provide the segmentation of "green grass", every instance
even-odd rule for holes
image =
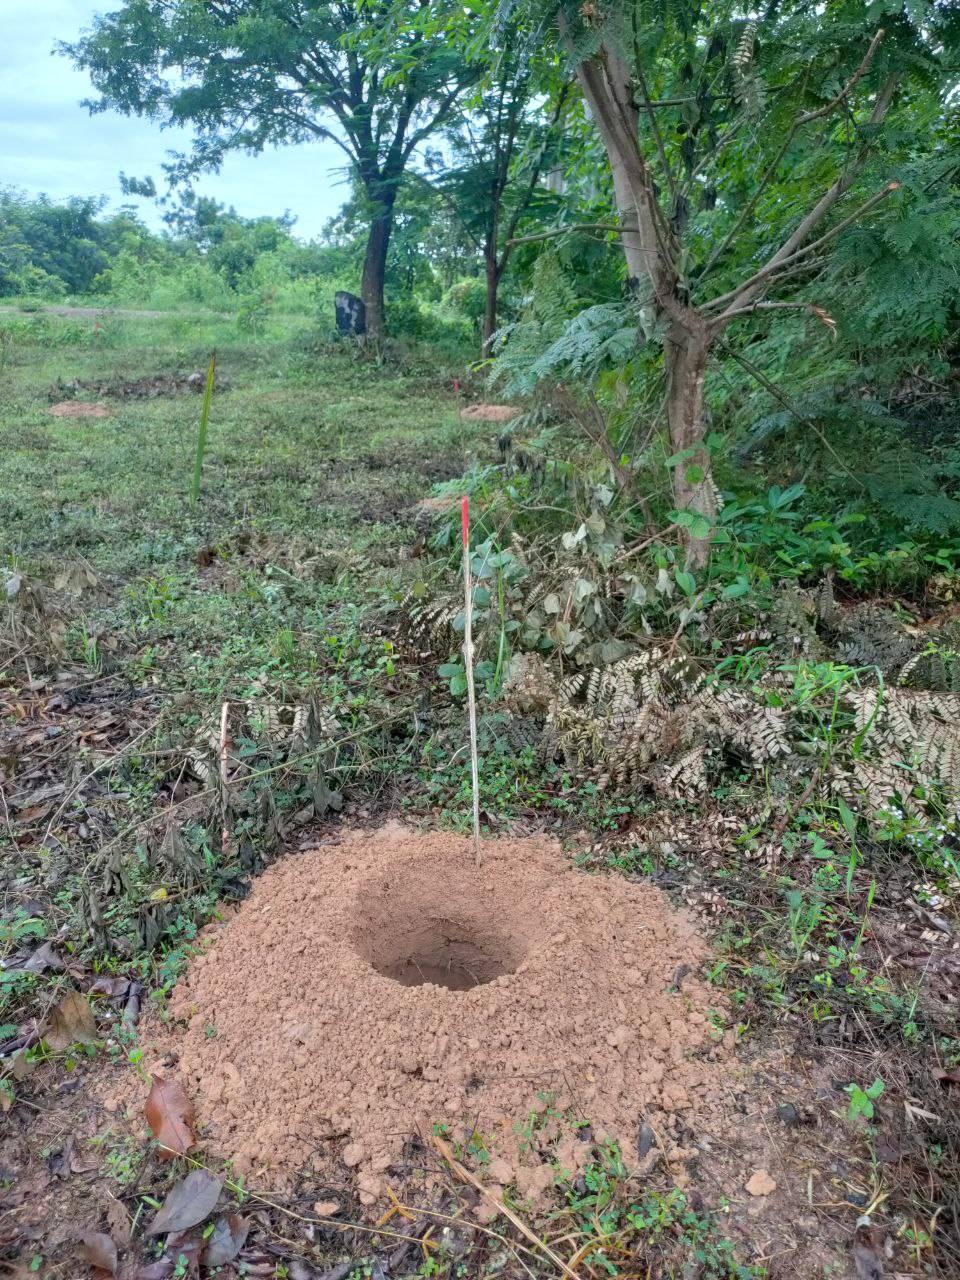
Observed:
[[[206,819],[184,822],[181,833],[190,874],[179,875],[158,857],[155,819],[206,724],[226,701],[301,705],[314,698],[349,745],[336,753],[334,784],[378,791],[403,783],[395,765],[407,756],[401,722],[421,683],[421,670],[397,657],[382,630],[383,618],[424,567],[409,558],[412,504],[470,464],[444,371],[404,352],[389,361],[317,338],[305,321],[279,323],[259,339],[239,338],[232,320],[109,320],[96,336],[92,324],[52,316],[0,317],[5,394],[0,410],[0,541],[6,573],[22,576],[40,595],[47,613],[35,635],[18,630],[15,600],[0,653],[0,691],[30,724],[46,717],[72,749],[51,753],[42,741],[13,766],[26,788],[64,782],[68,802],[0,834],[0,850],[13,880],[51,905],[45,929],[65,921],[78,948],[108,962],[115,956],[180,955],[220,894],[279,844],[278,824],[259,821],[267,804],[291,838],[313,776],[243,724],[238,747],[254,776],[241,792],[235,858],[221,859]],[[53,418],[47,411],[52,401],[94,394],[62,389],[77,380],[121,382],[204,369],[215,349],[219,384],[213,395],[199,502],[190,502],[201,397],[191,393],[144,399],[106,398],[112,413],[105,419]],[[78,718],[44,711],[60,671],[68,685],[111,691],[119,718],[132,715],[130,735],[147,730],[134,747],[116,730],[102,747],[85,740]],[[12,1022],[36,983],[22,979],[7,983]],[[104,927],[91,933],[83,904],[92,888],[99,894]],[[99,892],[102,864],[112,859],[123,891]],[[48,821],[64,849],[34,852]],[[95,818],[101,851],[76,833]],[[98,779],[71,796],[76,778],[93,769]],[[481,424],[467,447],[490,448]],[[159,918],[159,933],[143,924],[144,913]],[[169,903],[152,906],[159,891],[168,891]]]
[[[435,486],[496,461],[495,426],[459,423],[448,369],[429,353],[394,351],[389,359],[327,342],[304,317],[273,317],[255,340],[227,316],[103,321],[0,314],[0,543],[3,568],[35,587],[48,612],[28,630],[17,626],[18,596],[0,632],[0,698],[15,730],[0,762],[16,791],[63,783],[64,793],[0,822],[0,873],[11,888],[0,934],[0,955],[29,951],[64,928],[74,962],[100,974],[137,974],[160,1001],[180,974],[202,923],[323,811],[333,788],[354,804],[468,829],[469,801],[461,715],[437,666],[398,641],[396,604],[418,581],[455,581],[455,559],[424,549],[411,508]],[[916,1092],[917,1060],[957,1064],[958,1043],[925,1019],[917,995],[884,969],[874,934],[876,921],[894,924],[896,906],[886,889],[899,865],[878,843],[852,854],[845,816],[804,809],[785,832],[782,865],[769,869],[740,849],[717,862],[670,842],[619,839],[665,807],[648,792],[606,793],[505,734],[503,712],[481,705],[483,822],[495,831],[521,824],[588,833],[577,860],[587,871],[656,877],[669,887],[691,882],[721,895],[712,980],[728,994],[737,1031],[761,1038],[773,1024],[791,1025],[815,1044],[846,1046],[844,1027],[865,1025],[880,1051],[902,1055],[904,1081]],[[613,1275],[624,1250],[640,1249],[653,1266],[694,1258],[703,1276],[746,1276],[711,1223],[681,1197],[628,1187],[611,1151],[578,1188],[565,1188],[564,1221],[585,1239],[598,1219],[611,1242],[592,1261]],[[220,384],[213,394],[198,503],[190,498],[202,397],[191,393],[140,400],[111,399],[108,419],[58,419],[47,411],[74,379],[121,381],[204,370],[215,351]],[[231,802],[231,848],[221,848],[217,788],[203,789],[190,763],[226,702],[235,706],[235,751],[245,770]],[[5,973],[0,988],[0,1022],[10,1031],[61,989],[63,976]],[[324,717],[320,744],[293,759],[257,709],[311,707]],[[935,865],[925,831],[903,828],[889,837]],[[117,1146],[112,1174],[122,1183],[130,1154]],[[21,749],[18,730],[42,730]],[[877,1110],[892,1107],[894,1077]]]

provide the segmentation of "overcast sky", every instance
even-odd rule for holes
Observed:
[[[50,54],[57,39],[72,40],[91,23],[93,15],[118,8],[118,0],[0,0],[0,184],[61,198],[72,195],[106,195],[114,205],[125,201],[117,179],[120,172],[139,177],[150,175],[161,187],[161,165],[168,151],[186,149],[190,135],[181,131],[160,129],[156,124],[110,112],[91,116],[79,103],[93,93],[86,73],[75,70],[68,59]],[[342,173],[345,156],[330,142],[273,150],[254,157],[230,156],[219,174],[202,177],[197,190],[235,207],[241,215],[281,214],[286,208],[297,217],[296,233],[312,238],[348,196]],[[153,202],[140,202],[141,213],[153,225],[160,225]]]

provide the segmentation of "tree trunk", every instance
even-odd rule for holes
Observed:
[[[667,418],[672,454],[688,454],[672,468],[672,485],[676,509],[702,515],[713,526],[717,513],[716,492],[712,477],[710,455],[705,445],[704,384],[711,340],[705,336],[693,336],[686,329],[675,326],[666,337],[664,352],[668,378],[667,393]],[[696,537],[689,528],[683,528],[683,535],[686,548],[686,567],[695,570],[705,568],[710,559],[711,533]]]
[[[497,327],[499,281],[501,277],[501,268],[497,261],[495,247],[491,253],[489,247],[485,254],[486,284],[485,308],[482,326],[482,357],[490,356],[490,346]]]
[[[384,283],[387,256],[393,223],[393,198],[387,202],[381,201],[376,204],[368,235],[361,285],[361,296],[365,305],[367,333],[376,340],[385,335],[385,316]]]
[[[621,244],[627,265],[628,287],[643,296],[649,286],[656,302],[664,287],[664,266],[650,204],[648,188],[650,178],[639,150],[638,137],[639,114],[633,100],[628,69],[612,50],[605,48],[603,61],[596,58],[579,63],[577,73],[583,94],[605,147],[613,178],[615,201],[625,230],[621,235]]]
[[[709,453],[704,444],[704,382],[713,336],[702,317],[677,296],[677,273],[672,256],[668,230],[659,215],[651,176],[639,146],[639,112],[634,100],[630,71],[614,49],[605,45],[599,55],[579,63],[577,74],[591,116],[601,136],[611,168],[616,203],[624,229],[621,240],[630,286],[659,319],[669,322],[663,350],[667,377],[667,418],[672,454],[690,453],[671,470],[675,509],[703,516],[711,528],[718,514]],[[683,528],[687,568],[702,569],[709,563],[712,532]]]

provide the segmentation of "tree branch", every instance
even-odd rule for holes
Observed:
[[[797,122],[798,127],[810,123],[831,113],[848,98],[853,89],[866,73],[872,62],[877,49],[885,34],[884,30],[880,27],[873,37],[861,62],[847,83],[832,100],[822,107],[810,112],[804,113]]]
[[[843,172],[802,220],[794,231],[763,267],[746,281],[718,299],[710,299],[704,306],[714,308],[732,299],[741,305],[753,299],[760,290],[764,282],[783,266],[796,260],[824,242],[824,238],[802,249],[808,237],[850,187],[863,166],[869,151],[869,141],[860,150],[854,162]],[[869,120],[871,126],[881,122],[889,110],[898,79],[891,75],[878,96]],[[827,233],[827,240],[866,212],[900,184],[894,182],[868,201],[853,214]]]
[[[787,257],[778,257],[769,263],[741,286],[703,304],[704,308],[714,308],[730,301],[741,303],[735,308],[729,308],[718,318],[722,321],[729,318],[732,313],[746,309],[745,299],[755,297],[764,284],[786,268],[794,266],[801,259],[815,252],[863,216],[894,191],[900,188],[900,182],[892,181],[819,238],[798,249]]]
[[[563,235],[572,232],[587,232],[592,231],[622,234],[636,234],[634,229],[618,224],[594,223],[578,223],[538,233],[520,237],[516,237],[507,241],[507,245],[511,247],[520,244],[536,242]]]
[[[672,169],[668,160],[663,140],[655,114],[650,104],[650,97],[642,68],[642,53],[640,49],[637,6],[635,5],[632,12],[632,19],[635,71],[643,98],[642,105],[647,116],[654,139],[666,182],[669,188],[672,198],[676,204],[678,192]]]
[[[817,423],[797,409],[779,387],[774,383],[749,359],[733,349],[729,344],[721,340],[720,345],[721,349],[757,381],[776,400],[802,424],[810,427],[818,436],[828,451],[862,490],[866,488],[862,481],[850,468],[837,452]]]
[[[698,285],[704,281],[713,266],[722,256],[743,227],[756,206],[762,194],[776,173],[782,159],[800,128],[832,112],[847,99],[855,86],[866,73],[870,66],[877,48],[885,33],[880,28],[873,38],[861,63],[851,78],[836,97],[823,107],[800,115],[788,131],[787,136],[765,172],[755,191],[738,218],[719,246],[713,251],[697,277]]]

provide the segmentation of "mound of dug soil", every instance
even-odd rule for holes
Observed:
[[[694,976],[707,951],[690,921],[651,886],[578,873],[551,840],[486,841],[479,871],[468,839],[442,833],[418,834],[393,826],[287,859],[267,871],[231,919],[213,929],[210,944],[172,995],[172,1013],[187,1023],[156,1030],[155,1047],[195,1100],[205,1149],[234,1159],[242,1172],[284,1183],[305,1169],[342,1181],[342,1163],[357,1170],[362,1201],[372,1205],[389,1182],[409,1168],[410,1138],[444,1122],[455,1139],[479,1132],[493,1157],[490,1179],[534,1194],[550,1177],[520,1131],[550,1127],[568,1164],[576,1165],[576,1126],[620,1140],[626,1158],[636,1160],[640,1127],[655,1134],[662,1152],[680,1154],[684,1132],[704,1130],[715,1105],[729,1045],[718,1043],[708,1016],[717,994]]]
[[[518,417],[521,411],[515,406],[499,404],[478,403],[469,405],[463,408],[462,413],[463,420],[491,422],[506,422]]]
[[[51,416],[58,417],[81,418],[106,418],[110,416],[110,411],[104,404],[75,400],[65,400],[50,406],[48,412]]]

